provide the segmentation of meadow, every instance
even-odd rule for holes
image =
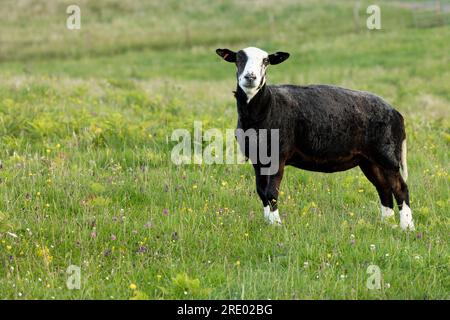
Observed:
[[[81,30],[66,29],[66,8],[72,1],[1,1],[0,7],[0,299],[450,299],[450,199],[449,195],[450,95],[450,24],[421,28],[414,25],[413,6],[421,1],[380,1],[382,30],[368,30],[365,26],[369,1],[272,1],[224,1],[190,0],[146,1],[80,0]],[[169,139],[173,129],[182,128],[192,131],[194,121],[202,121],[203,129],[218,128],[223,131],[236,126],[237,116],[234,98],[235,69],[215,55],[215,48],[226,47],[234,50],[250,46],[292,53],[289,60],[268,70],[268,83],[327,83],[377,93],[398,109],[405,118],[408,140],[409,187],[416,231],[403,233],[398,226],[398,209],[395,221],[381,222],[378,195],[359,169],[333,174],[322,174],[287,168],[281,187],[279,206],[284,224],[279,229],[265,223],[261,204],[255,190],[254,174],[251,165],[174,165],[169,156],[175,143]],[[73,264],[81,269],[81,287],[71,290],[67,287],[67,268]],[[370,265],[378,266],[382,276],[379,290],[367,287]]]

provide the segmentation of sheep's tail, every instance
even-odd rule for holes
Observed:
[[[402,141],[401,154],[401,174],[405,182],[408,178],[407,157],[407,151],[406,138]]]

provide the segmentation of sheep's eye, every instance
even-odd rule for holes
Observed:
[[[268,64],[269,66],[269,59],[268,58],[264,58],[263,60],[263,64],[267,66]]]

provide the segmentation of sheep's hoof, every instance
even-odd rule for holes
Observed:
[[[271,225],[281,226],[282,224],[282,222],[279,215],[278,210],[272,212],[269,212],[267,219],[268,221]]]
[[[407,221],[400,219],[400,226],[402,230],[407,231],[414,231],[415,229],[415,228],[414,224],[412,220],[408,221]]]
[[[282,226],[282,222],[280,221],[278,222],[272,222],[271,224],[272,226],[281,227]]]
[[[403,230],[407,230],[414,231],[415,229],[412,214],[411,210],[408,205],[407,206],[404,202],[402,208],[400,211],[400,226]]]

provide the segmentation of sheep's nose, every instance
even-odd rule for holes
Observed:
[[[253,74],[248,74],[243,77],[248,81],[252,81],[256,80],[256,76]]]

